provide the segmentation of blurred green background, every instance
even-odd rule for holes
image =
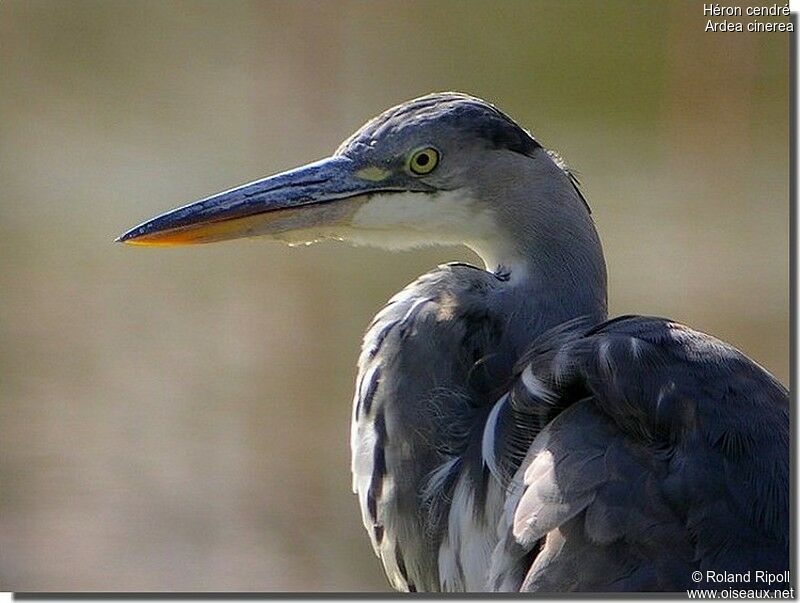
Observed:
[[[388,590],[362,527],[349,476],[349,424],[354,368],[362,331],[387,298],[419,274],[449,259],[478,260],[457,247],[400,254],[328,244],[302,249],[245,241],[198,248],[142,249],[111,244],[114,236],[157,212],[325,155],[362,122],[390,105],[431,91],[454,89],[491,99],[578,170],[604,243],[610,271],[610,312],[666,315],[727,340],[788,382],[788,39],[785,34],[704,34],[701,2],[426,1],[362,2],[46,2],[6,0],[0,8],[0,590]]]

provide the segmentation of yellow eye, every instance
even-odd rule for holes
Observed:
[[[430,173],[437,165],[439,161],[439,153],[436,149],[429,147],[414,152],[411,156],[409,162],[409,168],[411,172],[417,175],[424,175]]]

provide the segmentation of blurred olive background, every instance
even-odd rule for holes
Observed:
[[[631,312],[669,316],[730,341],[788,383],[788,39],[785,34],[704,34],[701,2],[529,2],[525,1],[267,2],[45,2],[6,0],[0,11],[0,590],[388,590],[362,528],[349,477],[349,420],[355,362],[363,329],[387,298],[419,274],[446,260],[477,260],[467,249],[436,249],[398,254],[331,243],[297,250],[255,240],[180,249],[141,249],[112,244],[113,237],[151,215],[222,189],[324,156],[367,118],[393,104],[434,90],[464,90],[494,102],[564,156],[580,175],[607,251],[612,315]]]

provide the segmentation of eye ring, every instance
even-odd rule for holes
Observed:
[[[414,151],[411,155],[408,162],[408,168],[411,173],[415,175],[425,175],[430,173],[437,167],[440,158],[440,154],[438,150],[432,147],[427,147]]]

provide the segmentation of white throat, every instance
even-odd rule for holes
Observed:
[[[353,215],[350,227],[338,237],[356,244],[398,250],[437,245],[454,245],[463,244],[469,247],[483,259],[487,270],[494,271],[499,267],[511,273],[514,280],[528,272],[527,263],[500,230],[494,212],[463,190],[433,192],[433,194],[412,192],[377,194],[371,196]]]

